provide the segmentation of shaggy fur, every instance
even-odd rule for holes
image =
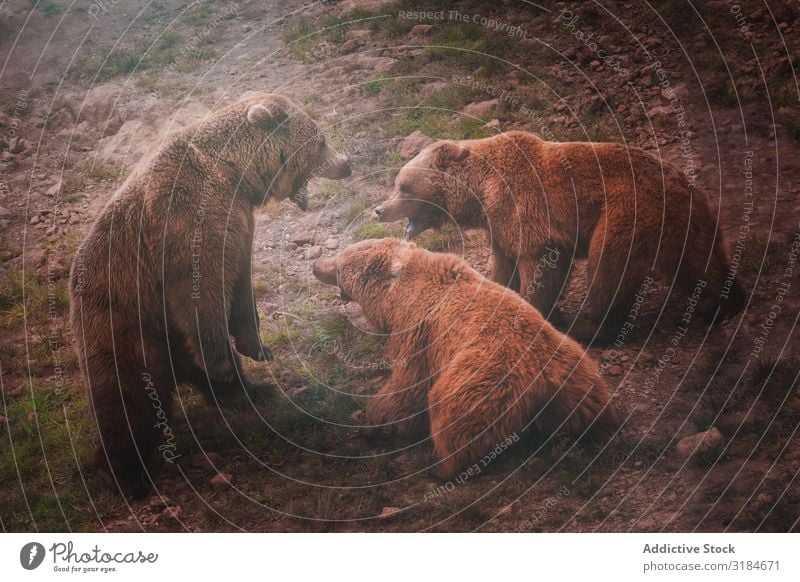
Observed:
[[[169,447],[173,434],[169,423],[172,391],[177,383],[190,382],[213,398],[246,386],[238,353],[257,360],[271,358],[270,350],[262,345],[251,283],[251,258],[254,227],[253,208],[269,199],[293,198],[303,207],[305,182],[321,167],[320,175],[339,179],[349,174],[348,160],[329,149],[315,122],[283,96],[260,93],[223,109],[175,135],[127,179],[98,218],[79,249],[73,263],[70,282],[72,329],[101,442],[95,452],[95,463],[106,478],[112,477],[126,494],[146,491],[146,464],[155,449]]]
[[[495,281],[516,290],[556,324],[560,317],[554,306],[565,288],[573,260],[588,257],[588,295],[570,333],[582,339],[605,338],[616,334],[645,278],[656,276],[690,296],[700,281],[707,282],[698,307],[707,321],[712,321],[719,306],[723,316],[737,312],[743,306],[744,295],[736,280],[725,280],[729,272],[722,239],[706,197],[689,186],[686,177],[676,168],[639,149],[613,143],[547,142],[528,132],[511,132],[488,139],[432,143],[398,173],[392,198],[375,209],[379,220],[386,222],[408,217],[410,238],[449,219],[464,227],[488,229],[492,247],[492,276]]]
[[[392,365],[392,377],[369,403],[366,414],[367,424],[403,433],[415,433],[429,429],[439,463],[434,472],[437,477],[448,480],[500,444],[531,427],[547,435],[562,430],[578,435],[586,433],[604,437],[618,425],[609,401],[609,392],[594,362],[576,342],[554,329],[539,313],[515,293],[483,277],[457,256],[431,253],[393,238],[376,241],[365,241],[346,248],[336,257],[319,259],[314,266],[314,274],[325,283],[338,285],[344,298],[358,301],[369,321],[389,334],[388,349]]]

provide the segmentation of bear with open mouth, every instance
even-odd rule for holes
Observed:
[[[269,347],[262,345],[251,280],[251,264],[256,208],[269,200],[291,199],[303,209],[307,206],[306,182],[315,175],[339,180],[351,174],[348,159],[330,148],[316,123],[287,97],[259,92],[210,115],[205,119],[174,134],[125,181],[96,220],[76,253],[70,276],[70,317],[75,343],[100,440],[93,458],[102,476],[126,495],[144,494],[150,486],[147,463],[158,447],[167,460],[176,456],[171,422],[171,396],[177,383],[191,383],[213,400],[250,386],[242,371],[240,354],[258,361],[272,358]]]
[[[430,252],[396,239],[367,240],[347,247],[336,256],[317,260],[312,271],[321,282],[339,287],[343,299],[357,301],[369,322],[388,334],[388,353],[392,366],[391,377],[366,407],[367,431],[386,430],[403,434],[430,433],[438,463],[433,472],[437,478],[450,479],[488,453],[497,445],[531,428],[547,436],[560,431],[603,438],[613,434],[619,423],[610,401],[609,391],[595,363],[580,345],[552,327],[539,312],[514,292],[485,278],[455,255]]]
[[[548,142],[529,132],[514,131],[483,139],[433,142],[399,171],[391,197],[375,209],[375,217],[384,223],[408,218],[407,239],[452,220],[462,228],[481,228],[488,232],[492,251],[492,279],[517,291],[548,318],[578,339],[606,341],[617,334],[645,280],[656,278],[691,297],[698,286],[704,289],[697,306],[706,322],[718,321],[741,310],[747,298],[729,266],[717,220],[704,193],[674,166],[640,149],[614,143]],[[587,258],[587,295],[575,320],[569,323],[555,306],[566,287],[574,260]]]

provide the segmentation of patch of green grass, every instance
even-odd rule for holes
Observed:
[[[365,88],[368,94],[372,95],[376,95],[380,93],[382,89],[388,82],[384,75],[380,75],[380,76],[366,83]]]
[[[425,107],[415,107],[407,111],[402,115],[395,118],[392,130],[394,135],[409,135],[415,131],[419,131],[435,139],[445,139],[449,134],[448,130],[451,119],[454,115],[431,108]]]
[[[174,32],[164,32],[154,43],[142,42],[127,48],[119,48],[99,57],[92,57],[82,60],[68,73],[70,77],[95,77],[98,82],[122,75],[129,75],[135,72],[158,70],[177,65],[180,70],[190,70],[198,61],[212,57],[215,51],[210,45],[210,39],[204,38],[183,39],[180,35]]]
[[[60,14],[62,10],[58,4],[52,2],[48,2],[41,5],[40,6],[41,11],[46,15],[49,16]]]
[[[338,181],[324,179],[320,181],[319,191],[316,196],[310,198],[309,203],[309,209],[315,210],[325,206],[334,199],[349,199],[355,196],[355,189]]]
[[[4,507],[3,518],[6,531],[49,531],[82,530],[96,517],[87,493],[94,499],[95,507],[102,516],[110,498],[101,491],[99,480],[90,473],[84,473],[89,461],[93,429],[85,399],[73,397],[72,388],[35,383],[27,384],[19,396],[9,403],[6,412],[8,427],[0,435],[0,505]],[[19,483],[24,483],[24,496]]]
[[[352,198],[348,204],[347,208],[344,210],[343,217],[346,223],[351,223],[363,215],[364,215],[367,210],[370,206],[370,202],[366,195],[360,194]]]
[[[370,239],[375,239],[384,238],[389,236],[383,223],[373,222],[368,222],[359,226],[356,232],[357,237],[361,240]]]
[[[90,162],[85,162],[80,168],[86,178],[94,180],[105,181],[116,181],[125,177],[125,172],[111,164],[99,160],[95,160]]]
[[[616,136],[612,127],[613,122],[600,112],[590,112],[582,116],[580,124],[575,135],[575,139],[579,141],[602,142],[608,142],[613,141]]]
[[[68,309],[68,291],[66,281],[62,279],[53,281],[49,284],[38,280],[30,270],[12,270],[0,278],[0,312],[6,326],[12,328],[18,326],[27,321],[28,325],[45,322],[51,317],[57,317],[65,315]]]
[[[79,201],[84,198],[84,194],[68,194],[70,195],[63,196],[59,198],[59,202],[64,203],[71,203]]]
[[[462,243],[460,231],[457,228],[447,225],[438,230],[434,229],[424,232],[415,239],[415,243],[419,246],[433,252],[453,252],[459,249]]]
[[[320,40],[318,32],[309,20],[301,18],[292,23],[286,30],[283,36],[283,41],[288,47],[292,55],[301,60],[305,60],[312,49]]]

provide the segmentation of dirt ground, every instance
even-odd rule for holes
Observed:
[[[598,2],[301,2],[210,1],[40,2],[13,0],[0,3],[0,376],[0,525],[4,531],[786,531],[800,530],[800,343],[800,220],[800,8],[789,0]],[[382,336],[367,325],[356,304],[343,304],[311,275],[311,262],[359,239],[399,235],[403,225],[377,225],[370,210],[390,193],[393,176],[420,143],[412,134],[438,138],[479,137],[521,128],[553,140],[614,141],[639,146],[672,162],[701,184],[715,208],[735,274],[749,296],[745,311],[713,328],[685,315],[690,301],[657,284],[647,289],[632,332],[620,344],[591,347],[625,420],[620,434],[605,446],[528,435],[470,478],[443,484],[427,474],[433,457],[429,440],[367,442],[357,434],[366,402],[389,374]],[[127,500],[106,489],[88,462],[95,437],[67,323],[66,281],[71,257],[90,223],[135,164],[168,134],[253,90],[284,92],[315,116],[336,148],[350,155],[355,173],[345,182],[312,181],[310,209],[304,213],[288,201],[259,210],[254,252],[254,282],[264,341],[277,354],[274,362],[246,364],[249,375],[274,385],[270,391],[213,408],[186,386],[176,394],[177,462],[153,464],[154,494],[145,500]],[[487,237],[451,226],[419,237],[421,247],[460,254],[483,273],[487,271]],[[580,264],[563,307],[574,310],[583,294]],[[687,438],[705,438],[694,455],[682,453]]]

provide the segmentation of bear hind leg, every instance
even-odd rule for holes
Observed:
[[[151,487],[152,481],[147,467],[162,435],[171,434],[171,385],[167,375],[150,373],[133,358],[119,353],[115,364],[113,354],[105,353],[89,360],[89,389],[90,403],[98,431],[99,441],[93,455],[93,461],[103,479],[113,487],[117,487],[125,496],[139,497],[145,495]]]

